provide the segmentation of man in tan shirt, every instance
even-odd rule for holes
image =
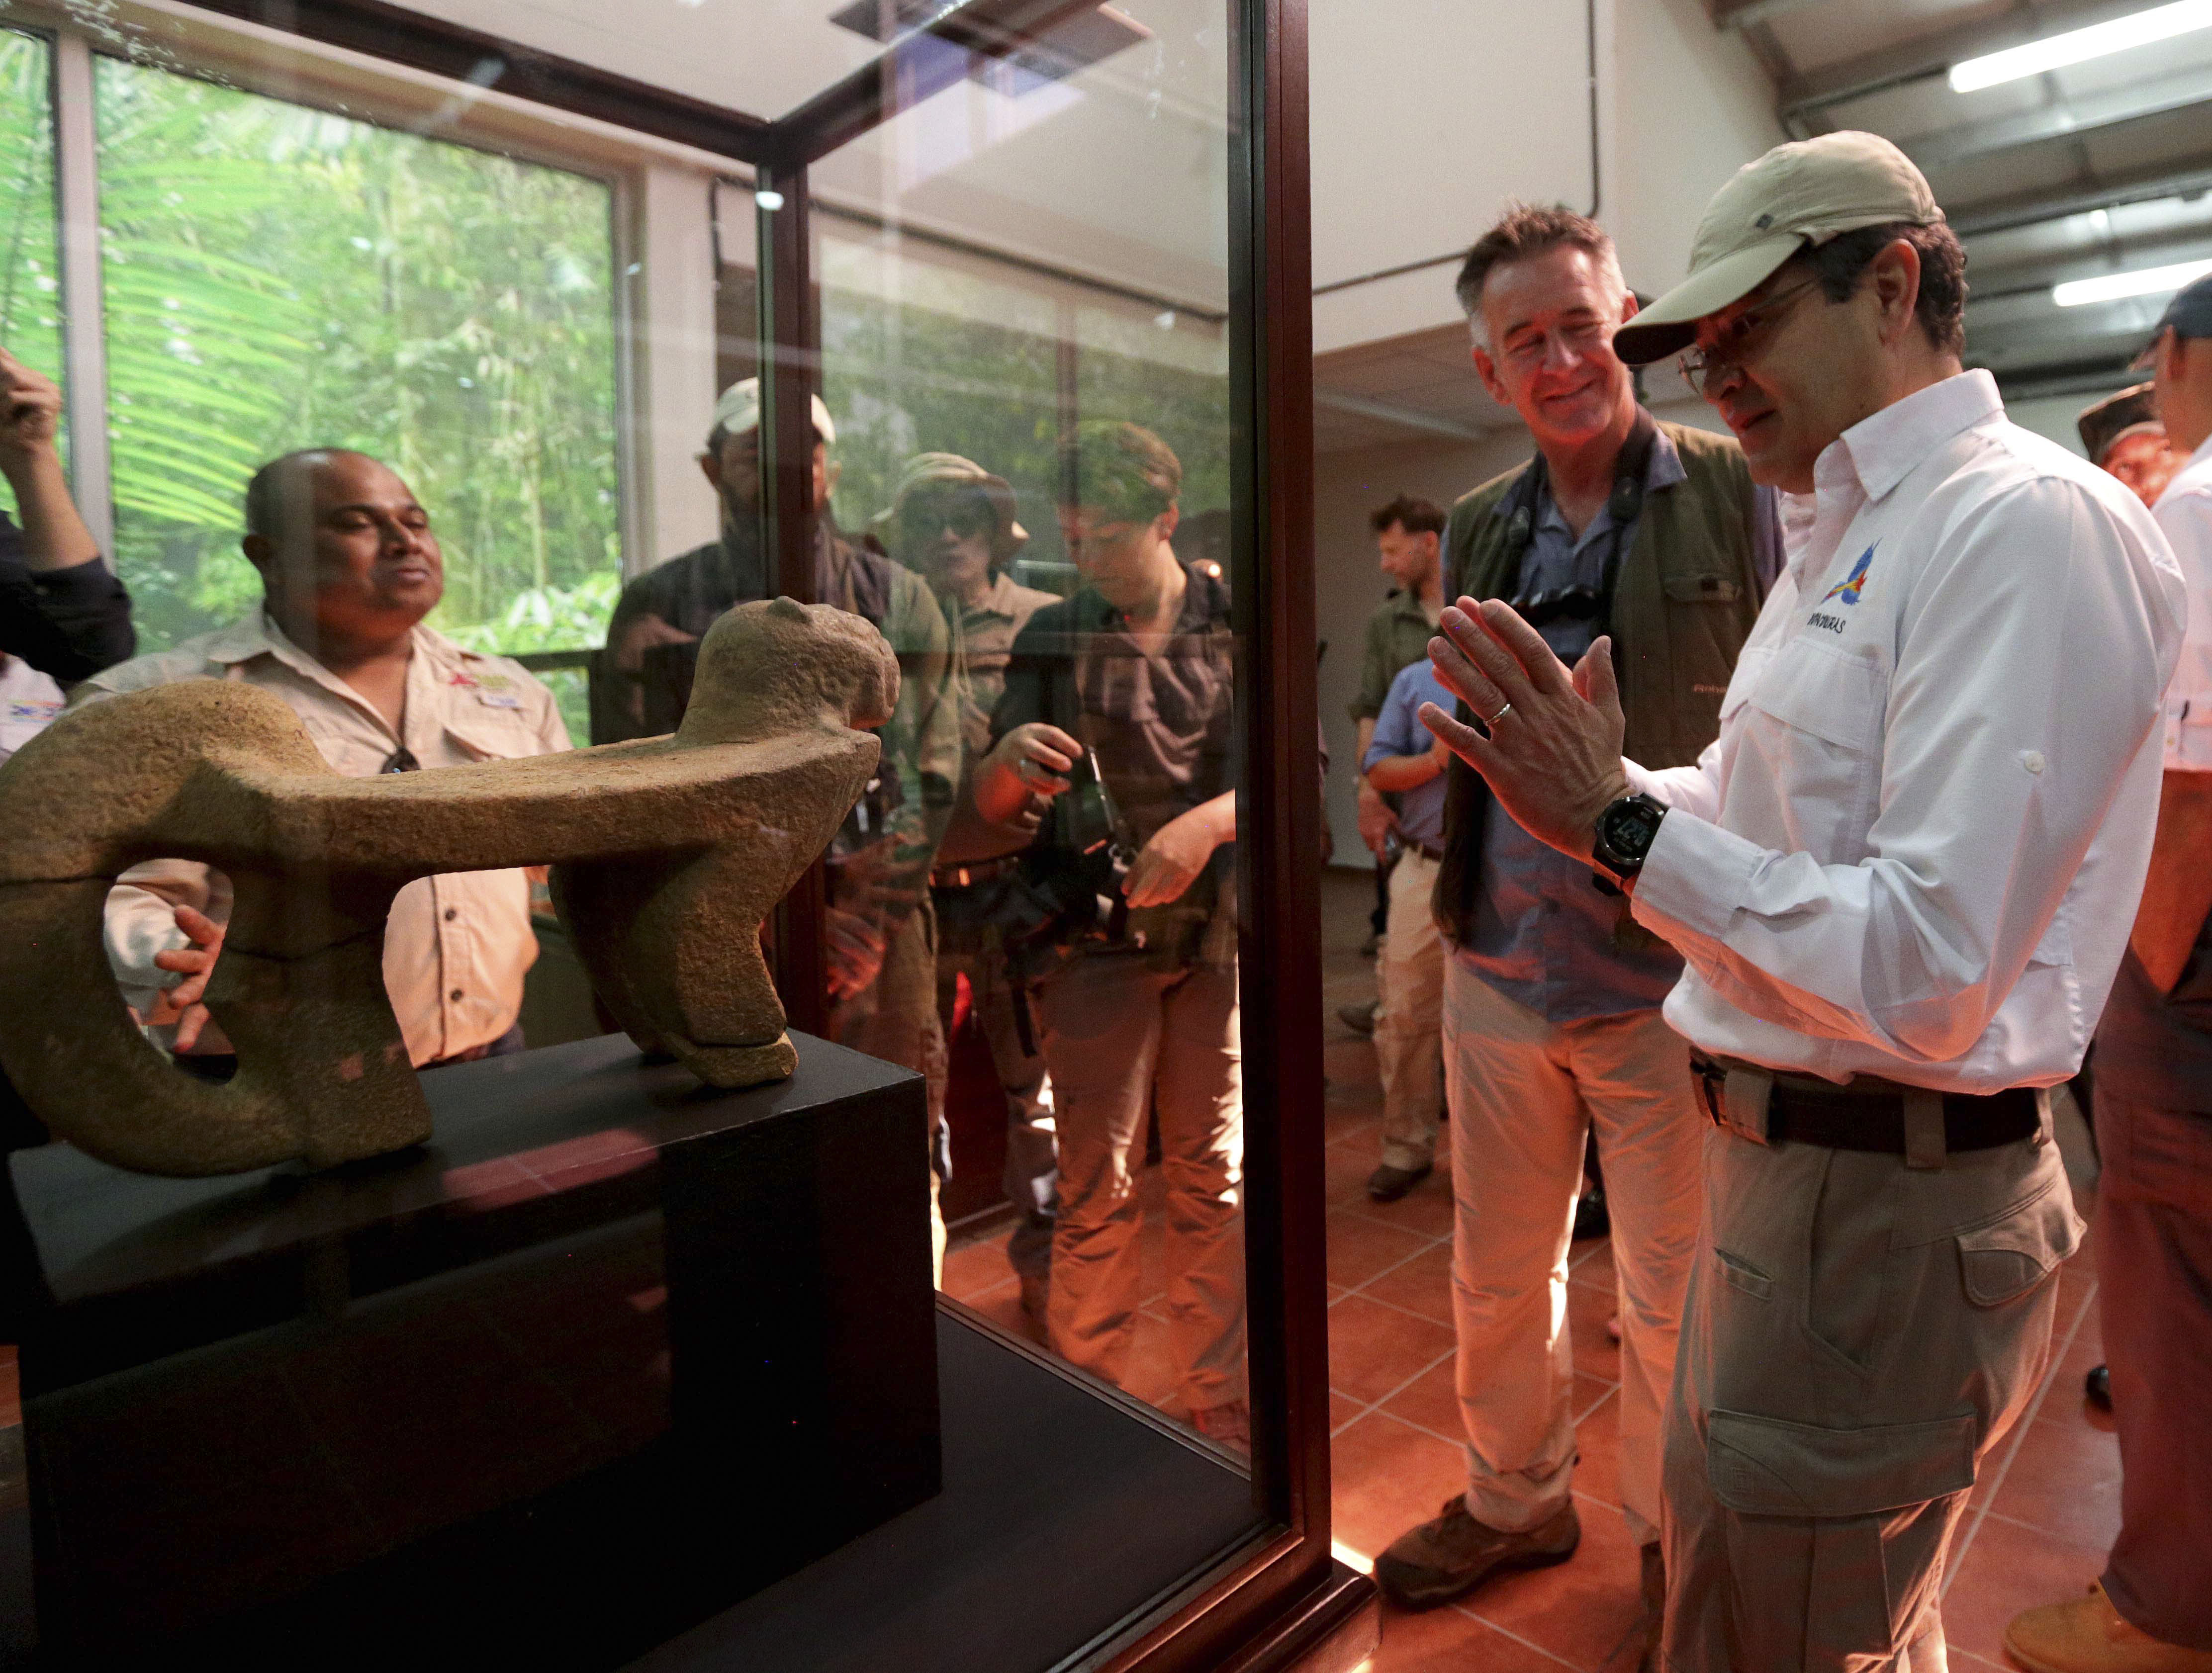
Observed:
[[[189,678],[239,679],[273,691],[290,705],[331,767],[347,777],[430,768],[566,750],[570,744],[552,694],[514,662],[465,650],[422,624],[443,594],[442,556],[426,512],[395,472],[364,454],[320,449],[287,455],[258,470],[247,490],[243,549],[264,580],[264,608],[234,625],[105,670],[77,689],[71,706]],[[526,872],[514,869],[436,876],[409,883],[393,900],[383,949],[386,990],[416,1066],[520,1049],[519,1016],[526,972],[536,958]],[[106,930],[110,956],[126,999],[149,1024],[175,1027],[174,1050],[187,1058],[228,1052],[199,1000],[220,946],[232,896],[228,877],[201,863],[158,859],[125,872],[109,898]]]

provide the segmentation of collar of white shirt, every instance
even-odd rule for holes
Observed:
[[[1887,405],[1847,429],[1815,459],[1815,527],[1838,536],[1862,505],[1882,500],[1952,439],[1970,427],[2003,417],[2003,404],[1995,379],[1988,372],[1978,369],[1942,379]],[[1814,539],[1799,543],[1790,554],[1793,577],[1802,585],[1799,567],[1808,551],[1826,547]]]

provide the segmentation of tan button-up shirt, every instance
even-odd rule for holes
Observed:
[[[424,770],[566,750],[570,743],[552,694],[514,662],[465,650],[426,627],[415,627],[401,736],[395,734],[367,700],[289,640],[264,614],[105,670],[76,688],[70,706],[197,676],[241,680],[275,692],[293,707],[330,766],[344,776],[374,777],[403,744]],[[525,975],[537,955],[526,872],[511,869],[436,876],[410,883],[396,896],[387,923],[383,959],[387,991],[414,1064],[448,1058],[501,1038],[519,1016]],[[153,965],[155,954],[185,944],[173,917],[177,905],[191,905],[222,922],[230,909],[229,880],[200,862],[161,859],[131,869],[111,892],[106,917],[107,949],[125,1000],[143,1015],[174,977]]]

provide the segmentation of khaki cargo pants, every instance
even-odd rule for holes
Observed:
[[[2034,1140],[1948,1156],[1942,1167],[1911,1169],[1898,1156],[1753,1142],[1714,1127],[1706,1138],[1705,1225],[1690,1282],[1664,1451],[1664,1535],[1668,1583],[1662,1664],[1670,1673],[1880,1673],[1946,1668],[1940,1605],[1947,1549],[1984,1459],[2024,1409],[2045,1371],[2056,1306],[2056,1270],[2081,1234],[2056,1143]]]

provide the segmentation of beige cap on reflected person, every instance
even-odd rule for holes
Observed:
[[[1739,170],[1714,196],[1697,226],[1688,277],[1617,330],[1613,344],[1619,359],[1632,366],[1648,364],[1688,348],[1695,341],[1695,322],[1739,300],[1801,250],[1860,227],[1897,222],[1929,225],[1945,219],[1922,173],[1899,149],[1877,135],[1846,130],[1778,146]]]
[[[756,376],[737,381],[723,392],[714,407],[708,435],[736,435],[757,428],[761,406],[760,379]],[[836,442],[836,433],[829,409],[818,392],[811,397],[812,426],[820,441],[833,447]]]

